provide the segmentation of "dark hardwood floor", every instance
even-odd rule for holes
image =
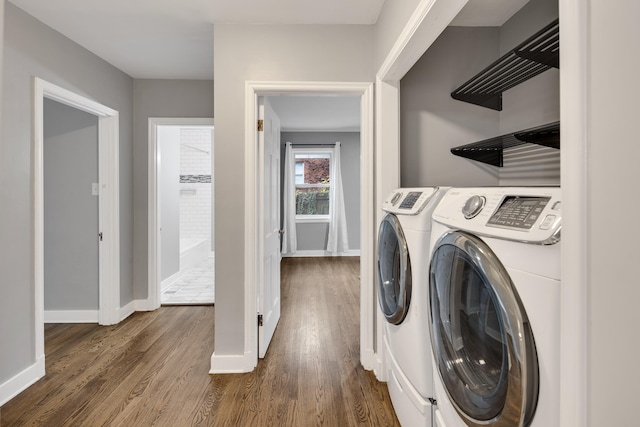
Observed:
[[[182,306],[164,307],[150,313],[136,313],[118,325],[105,327],[88,324],[52,324],[45,327],[46,376],[0,408],[0,426],[341,426],[399,426],[391,405],[386,385],[377,381],[371,372],[364,371],[359,362],[359,260],[351,258],[285,258],[282,262],[282,310],[281,319],[266,356],[253,372],[244,374],[208,375],[213,347],[214,306]]]

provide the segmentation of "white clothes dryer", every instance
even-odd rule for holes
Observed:
[[[498,187],[450,189],[433,213],[432,247],[430,271],[430,324],[433,354],[436,407],[434,415],[437,427],[515,427],[555,427],[559,425],[559,366],[561,189],[549,187],[531,188]]]
[[[432,427],[432,418],[433,380],[428,320],[428,275],[431,216],[435,207],[446,190],[439,188],[403,188],[393,191],[384,202],[382,208],[387,213],[380,224],[378,239],[378,301],[385,320],[385,346],[388,357],[389,391],[397,417],[404,427]]]

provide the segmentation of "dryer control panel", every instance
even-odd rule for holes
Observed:
[[[396,214],[411,215],[416,215],[420,213],[439,189],[436,187],[430,187],[426,188],[403,188],[394,190],[383,203],[382,208],[384,211]]]
[[[495,187],[491,188],[458,188],[449,190],[435,210],[433,216],[434,220],[450,227],[468,231],[480,235],[524,242],[543,244],[552,244],[559,241],[561,225],[561,189],[556,187]]]

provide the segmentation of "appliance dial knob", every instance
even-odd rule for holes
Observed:
[[[484,196],[474,195],[468,199],[462,209],[462,213],[466,219],[470,219],[474,217],[479,214],[482,210],[485,204],[486,200]]]

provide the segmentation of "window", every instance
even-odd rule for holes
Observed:
[[[330,209],[330,183],[331,161],[332,158],[330,150],[294,150],[295,168],[294,167],[295,178],[296,200],[296,220],[305,221],[328,221]]]

